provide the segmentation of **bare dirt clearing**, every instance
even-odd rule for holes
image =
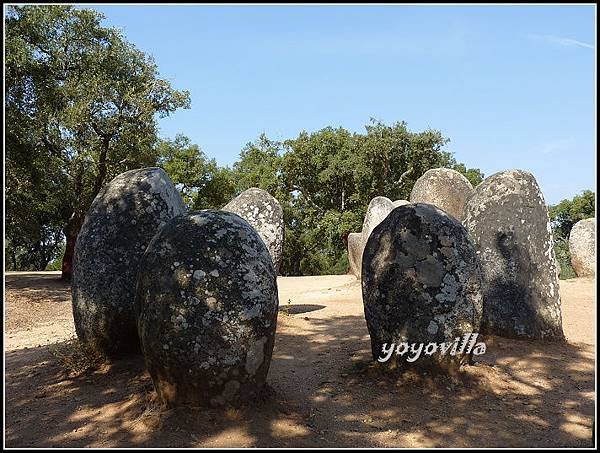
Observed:
[[[561,281],[564,331],[569,341],[565,344],[551,344],[486,337],[487,352],[475,365],[466,367],[460,381],[442,377],[406,377],[398,381],[370,366],[370,343],[363,312],[359,283],[351,276],[279,278],[280,311],[275,348],[268,379],[269,388],[259,406],[230,410],[184,409],[164,411],[157,406],[152,385],[140,357],[129,357],[84,373],[70,373],[58,358],[60,351],[67,350],[74,335],[69,288],[52,273],[6,274],[5,301],[5,441],[7,447],[110,447],[115,446],[244,447],[451,447],[528,447],[591,446],[595,399],[595,291],[593,278]]]

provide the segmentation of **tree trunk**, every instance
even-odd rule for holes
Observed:
[[[66,245],[62,263],[62,270],[61,279],[67,281],[71,281],[74,251],[77,237],[77,233],[70,232],[66,234]]]

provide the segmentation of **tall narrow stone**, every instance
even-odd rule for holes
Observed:
[[[486,332],[502,336],[541,339],[563,339],[557,265],[554,254],[552,233],[546,204],[535,178],[530,173],[519,170],[501,171],[490,176],[477,187],[467,201],[463,222],[477,248],[484,275],[484,328]]]
[[[571,257],[571,263],[577,275],[581,277],[588,276],[595,276],[595,269],[596,265],[595,258],[595,235],[596,223],[595,218],[590,218],[579,221],[572,227],[569,239],[569,250]]]

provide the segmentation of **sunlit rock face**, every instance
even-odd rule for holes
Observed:
[[[473,187],[466,177],[454,170],[446,168],[437,168],[426,171],[415,183],[410,196],[411,203],[425,203],[432,204],[443,210],[457,219],[461,221],[463,215],[464,207],[466,200],[473,191]]]
[[[431,204],[407,204],[394,209],[372,232],[365,247],[362,264],[362,293],[366,320],[371,339],[373,359],[381,357],[383,344],[418,343],[447,343],[466,334],[479,332],[482,314],[481,271],[475,249],[465,229],[456,219]],[[386,363],[391,367],[405,368],[409,366],[428,368],[438,368],[454,371],[469,360],[468,354],[442,354],[437,352],[423,357],[411,364],[407,363],[406,356],[394,356]]]
[[[540,339],[563,339],[557,263],[555,259],[552,233],[546,204],[535,178],[530,173],[519,170],[510,170],[493,174],[476,187],[466,203],[463,223],[477,248],[484,275],[484,311],[483,328],[485,332],[501,336]]]
[[[595,235],[596,223],[595,218],[588,218],[575,223],[571,231],[569,238],[569,250],[571,257],[571,263],[577,275],[581,277],[590,277],[595,276],[595,269],[596,265],[595,258]]]
[[[255,229],[246,221],[236,214],[224,211],[208,210],[195,212],[173,219],[153,238],[141,262],[137,287],[136,308],[140,341],[148,369],[160,398],[169,405],[192,405],[211,406],[234,405],[255,398],[264,386],[269,367],[274,343],[278,306],[276,273],[269,251]]]
[[[79,339],[100,352],[112,356],[139,349],[136,324],[133,310],[136,274],[139,262],[149,242],[159,229],[174,217],[184,213],[185,207],[180,195],[165,172],[159,168],[144,168],[129,171],[117,176],[101,190],[91,205],[77,239],[74,256],[72,283],[72,304],[75,328]]]
[[[279,270],[283,252],[284,232],[284,226],[283,211],[281,206],[278,201],[267,192],[258,188],[250,188],[242,193],[227,204],[222,210],[236,213],[246,220],[251,226],[255,228],[266,245],[271,254],[276,271]]]

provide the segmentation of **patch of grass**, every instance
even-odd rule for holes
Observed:
[[[76,337],[61,343],[54,345],[50,348],[50,352],[57,361],[69,374],[77,376],[90,371],[94,371],[98,369],[107,362],[107,358],[102,354],[81,342]]]

